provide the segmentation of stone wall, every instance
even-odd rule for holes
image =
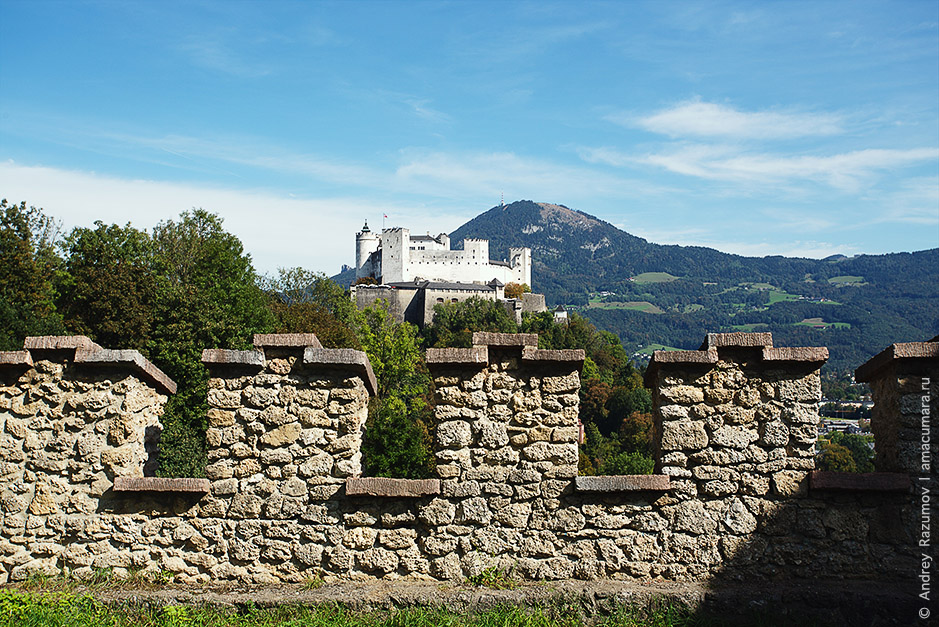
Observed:
[[[159,420],[168,393],[175,392],[175,385],[135,351],[108,351],[81,336],[27,338],[24,351],[0,354],[0,505],[3,515],[0,580],[24,578],[30,572],[57,573],[65,562],[77,569],[95,563],[89,544],[67,540],[95,526],[101,500],[106,500],[116,477],[139,477],[155,469],[155,453],[160,431]],[[105,535],[94,540],[103,551],[108,543]]]
[[[210,371],[207,480],[146,478],[146,443],[171,383],[128,351],[104,351],[83,339],[41,338],[26,352],[0,354],[4,471],[0,504],[4,509],[0,580],[21,579],[34,570],[68,569],[81,577],[96,568],[172,572],[179,581],[301,582],[317,576],[460,579],[494,568],[532,579],[652,578],[702,580],[830,576],[901,580],[911,574],[915,547],[909,476],[893,474],[851,481],[813,473],[820,387],[818,371],[828,354],[824,348],[774,348],[769,334],[710,334],[699,351],[655,352],[646,375],[655,402],[656,475],[623,477],[577,477],[578,402],[583,352],[538,350],[537,336],[476,333],[472,349],[428,349],[427,362],[436,386],[436,480],[361,479],[361,438],[375,381],[363,352],[321,348],[314,335],[256,336],[252,351],[207,350],[202,357]],[[95,352],[101,368],[107,353],[125,370],[90,371]]]

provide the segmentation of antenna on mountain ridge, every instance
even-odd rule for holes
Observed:
[[[505,207],[504,198],[504,192],[500,192],[500,198],[501,206],[504,210]]]

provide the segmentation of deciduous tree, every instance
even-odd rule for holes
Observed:
[[[59,334],[65,330],[54,302],[54,276],[62,261],[55,254],[54,246],[60,226],[40,209],[27,207],[26,203],[10,204],[4,199],[0,201],[0,350],[14,350],[22,348],[23,339],[28,335]]]

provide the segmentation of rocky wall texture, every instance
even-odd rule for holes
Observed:
[[[869,383],[875,405],[872,414],[871,427],[877,443],[875,465],[879,471],[922,474],[924,458],[935,462],[939,453],[939,438],[930,436],[934,430],[932,425],[939,407],[939,337],[927,342],[893,344],[856,370],[857,381]]]
[[[73,544],[68,539],[78,529],[93,526],[102,500],[106,500],[115,477],[139,477],[155,469],[155,453],[160,431],[159,420],[169,390],[166,377],[153,367],[127,367],[146,363],[135,351],[107,351],[84,337],[28,338],[25,352],[7,353],[0,363],[0,500],[3,518],[0,545],[0,581],[24,578],[30,572],[58,573],[64,561],[79,567],[94,564],[94,555],[80,542]],[[113,545],[103,536],[95,551],[105,551]]]
[[[490,569],[532,579],[660,578],[685,581],[828,576],[899,580],[912,571],[911,506],[909,484],[881,483],[880,491],[845,489],[839,481],[811,485],[820,393],[818,369],[827,357],[826,349],[773,348],[770,334],[711,334],[699,351],[655,352],[646,377],[654,392],[658,474],[639,477],[577,477],[580,351],[538,350],[537,336],[476,333],[472,349],[429,349],[426,360],[436,385],[436,479],[419,481],[361,478],[361,439],[376,382],[363,352],[322,348],[312,334],[256,336],[254,351],[207,350],[202,357],[210,371],[207,480],[143,479],[147,438],[169,386],[153,373],[136,378],[115,370],[79,380],[68,350],[51,348],[47,360],[32,361],[37,352],[0,354],[0,373],[7,377],[0,394],[5,476],[0,499],[4,512],[0,578],[21,579],[36,570],[67,569],[82,577],[97,568],[171,573],[178,581],[302,582],[314,577],[464,579]],[[113,363],[142,368],[126,351],[110,351]]]

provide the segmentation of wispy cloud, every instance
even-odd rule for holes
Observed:
[[[90,226],[95,220],[123,224],[129,221],[137,228],[149,229],[161,220],[175,219],[180,212],[199,207],[219,214],[225,221],[225,228],[240,239],[251,254],[256,268],[263,272],[271,272],[278,267],[300,266],[332,274],[338,273],[341,263],[352,263],[354,259],[353,236],[365,219],[381,224],[381,213],[389,214],[392,223],[439,232],[452,230],[475,213],[471,210],[461,215],[448,206],[425,208],[402,201],[378,203],[373,197],[336,196],[291,197],[261,189],[234,189],[195,183],[191,184],[154,180],[132,180],[80,171],[21,165],[8,160],[0,163],[0,183],[5,197],[14,202],[24,200],[30,204],[44,207],[49,215],[63,221],[67,231],[76,226]]]
[[[693,100],[683,102],[648,116],[638,116],[626,113],[618,113],[608,116],[608,120],[624,126],[635,127],[674,138],[687,137],[714,137],[748,139],[785,139],[839,134],[843,132],[843,116],[830,113],[803,113],[791,111],[742,111],[726,105]]]
[[[648,155],[640,160],[674,172],[714,180],[763,183],[805,180],[823,183],[846,192],[854,192],[873,183],[872,178],[886,171],[939,159],[939,148],[896,149],[867,149],[825,156],[795,156],[741,152],[733,155],[733,149],[721,146],[715,147],[698,145],[681,148],[674,151]]]
[[[747,150],[736,145],[682,144],[672,147],[668,146],[657,152],[634,154],[607,147],[583,147],[578,149],[579,156],[587,162],[622,167],[632,167],[644,164],[659,167],[675,173],[709,180],[760,184],[810,182],[821,183],[845,192],[855,192],[872,184],[874,178],[888,171],[939,159],[939,148],[891,149],[866,149],[830,155],[789,155]]]
[[[193,37],[179,45],[178,49],[190,58],[193,64],[204,69],[223,73],[239,78],[257,78],[270,74],[272,70],[266,64],[250,61],[244,58],[235,51],[234,47],[224,41],[222,37],[215,37],[201,33],[198,37]]]

